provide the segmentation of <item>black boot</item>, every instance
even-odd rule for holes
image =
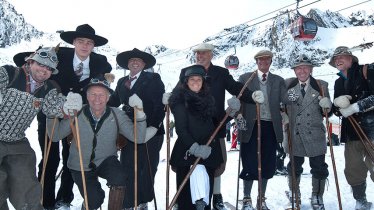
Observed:
[[[224,205],[223,201],[222,194],[213,194],[213,209],[216,210],[227,210]]]
[[[312,191],[311,204],[313,209],[318,210],[324,210],[323,196],[325,185],[325,179],[320,179],[312,178]]]
[[[371,208],[372,204],[372,203],[367,201],[366,196],[366,182],[363,183],[359,185],[352,186],[353,196],[356,201],[356,203],[355,210],[368,210]]]

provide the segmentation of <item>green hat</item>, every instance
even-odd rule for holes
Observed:
[[[313,67],[315,66],[309,58],[305,55],[300,55],[297,60],[296,60],[291,68],[294,69],[299,66],[309,66]]]
[[[334,53],[329,62],[330,65],[336,68],[334,58],[339,55],[348,55],[352,57],[353,61],[353,62],[357,62],[358,64],[358,58],[352,54],[352,52],[348,47],[344,46],[340,46],[335,49]]]
[[[28,57],[24,61],[33,60],[43,65],[50,67],[52,70],[52,74],[56,74],[59,72],[57,68],[56,68],[58,64],[58,58],[55,50],[59,48],[57,47],[45,47],[47,48],[42,48],[33,53]]]
[[[273,53],[271,51],[267,50],[263,50],[259,51],[259,52],[255,54],[254,59],[256,60],[257,58],[264,57],[271,57],[271,58],[273,57]]]

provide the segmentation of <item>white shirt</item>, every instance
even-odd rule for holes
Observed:
[[[80,79],[80,81],[82,81],[88,78],[89,78],[90,74],[89,64],[90,58],[89,56],[86,60],[82,61],[79,58],[76,54],[75,52],[73,60],[73,67],[75,71],[77,69],[79,64],[82,62],[83,64],[83,74]]]

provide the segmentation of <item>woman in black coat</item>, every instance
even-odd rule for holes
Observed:
[[[215,111],[214,100],[208,89],[206,84],[204,67],[199,65],[194,65],[184,69],[185,75],[181,78],[180,85],[174,88],[169,99],[169,104],[175,120],[175,128],[178,136],[171,155],[170,163],[177,175],[177,183],[178,189],[197,157],[201,158],[199,164],[204,166],[209,177],[209,200],[200,199],[192,201],[191,196],[190,179],[186,184],[180,194],[177,201],[179,210],[204,209],[210,209],[209,201],[212,195],[214,175],[214,171],[223,161],[222,153],[218,139],[214,139],[209,146],[205,145],[214,131],[215,127],[212,119]]]

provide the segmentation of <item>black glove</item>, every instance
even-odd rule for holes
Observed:
[[[199,157],[203,159],[207,159],[210,156],[211,152],[211,147],[206,145],[199,145],[199,144],[195,142],[190,148],[189,150],[188,150],[190,154],[194,155],[195,157]]]

